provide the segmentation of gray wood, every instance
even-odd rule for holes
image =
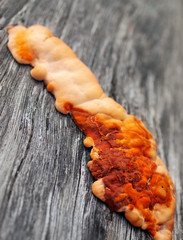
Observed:
[[[21,24],[28,26],[35,24],[43,24],[52,30],[55,35],[62,38],[92,70],[96,75],[105,92],[126,108],[128,112],[135,115],[144,122],[154,135],[158,145],[158,152],[168,167],[176,187],[177,204],[176,211],[174,235],[173,239],[183,239],[183,139],[183,113],[182,109],[183,99],[183,72],[182,68],[183,58],[183,35],[182,24],[183,0],[161,0],[157,1],[149,0],[110,0],[66,0],[28,0],[0,0],[0,87],[0,240],[47,240],[88,240],[92,239],[101,240],[144,240],[151,239],[147,233],[137,228],[132,227],[124,218],[123,214],[111,213],[103,203],[92,195],[91,188],[93,179],[86,165],[89,160],[89,150],[84,147],[82,143],[84,136],[78,129],[70,117],[58,113],[54,107],[54,99],[46,90],[43,84],[31,79],[29,72],[31,68],[17,64],[10,54],[6,46],[7,40],[6,26],[12,24]]]

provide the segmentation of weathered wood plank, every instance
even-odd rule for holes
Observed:
[[[12,58],[6,47],[7,35],[4,28],[10,24],[23,24],[27,26],[34,24],[42,24],[47,26],[58,36],[68,43],[82,60],[89,66],[96,75],[105,92],[124,106],[128,111],[144,121],[155,137],[158,143],[158,152],[167,165],[176,186],[177,204],[174,240],[183,238],[183,210],[182,206],[183,172],[183,137],[183,115],[182,111],[183,95],[183,72],[182,67],[183,57],[182,42],[183,38],[182,23],[182,14],[183,8],[181,0],[139,1],[108,1],[86,1],[82,0],[66,1],[31,0],[27,1],[21,0],[16,3],[10,0],[1,0],[0,41],[0,167],[0,239],[62,239],[90,239],[105,240],[140,239],[150,239],[148,234],[133,227],[123,218],[122,214],[110,213],[107,207],[92,195],[91,190],[93,179],[86,165],[89,159],[89,150],[82,145],[83,135],[77,128],[70,117],[58,113],[54,107],[54,99],[46,90],[43,84],[32,80],[29,74],[30,67],[17,64]]]

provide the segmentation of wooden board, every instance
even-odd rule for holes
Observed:
[[[183,239],[183,121],[183,44],[182,16],[183,8],[183,2],[179,0],[161,0],[157,1],[133,0],[92,0],[51,0],[32,0],[26,1],[0,0],[0,103],[0,240],[42,240],[46,239],[57,240],[144,240],[152,239],[147,233],[137,228],[132,227],[124,218],[123,214],[111,213],[106,205],[92,195],[91,188],[93,179],[87,167],[87,163],[90,159],[89,152],[82,144],[84,137],[70,117],[58,113],[54,107],[54,98],[46,90],[43,83],[39,83],[29,77],[30,67],[17,64],[12,57],[7,48],[7,34],[5,29],[7,25],[21,24],[27,26],[34,24],[41,24],[50,28],[55,35],[63,39],[91,69],[96,74],[105,93],[112,97],[126,108],[128,112],[135,115],[144,122],[153,134],[158,144],[158,153],[167,165],[176,187],[177,204],[175,220],[174,239]]]

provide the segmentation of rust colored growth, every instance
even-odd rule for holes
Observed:
[[[109,116],[105,116],[100,114],[92,115],[85,111],[76,108],[71,111],[73,119],[86,136],[92,138],[94,142],[94,147],[92,151],[98,154],[92,154],[93,158],[92,162],[90,164],[90,170],[95,179],[99,179],[102,178],[105,186],[105,197],[107,205],[109,206],[111,210],[116,211],[129,204],[142,210],[147,222],[153,221],[151,212],[150,211],[156,203],[163,203],[168,204],[170,197],[170,189],[167,179],[161,175],[154,172],[157,166],[152,157],[144,153],[146,149],[152,148],[155,153],[156,149],[156,145],[152,136],[146,129],[141,122],[134,117],[130,116],[127,120],[119,122],[113,122]]]
[[[153,192],[149,183],[152,176],[156,167],[156,164],[142,156],[143,157],[136,157],[132,155],[127,155],[123,152],[124,153],[119,152],[119,156],[115,155],[115,162],[113,157],[112,159],[112,166],[109,173],[104,176],[103,179],[105,186],[108,190],[105,195],[106,201],[109,206],[112,210],[117,211],[121,208],[125,206],[127,202],[129,202],[138,208],[152,208],[157,201],[152,200]],[[121,201],[119,201],[120,195],[126,193],[128,196]],[[95,169],[97,164],[94,164]]]
[[[67,111],[69,111],[73,108],[73,104],[69,102],[66,102],[64,105],[64,109]]]
[[[98,128],[96,124],[94,116],[85,111],[81,109],[75,108],[73,108],[71,112],[71,114],[76,124],[84,133],[87,137],[91,137],[93,140],[95,145],[99,140],[100,138],[100,132],[99,134]]]
[[[16,41],[16,47],[17,45],[16,51],[17,55],[24,60],[30,63],[34,60],[34,57],[29,48],[27,39],[26,38],[26,34],[27,36],[26,30],[24,30],[22,31],[18,33],[17,33],[15,41]]]

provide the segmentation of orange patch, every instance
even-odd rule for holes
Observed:
[[[135,207],[140,209],[148,225],[147,229],[149,230],[152,235],[155,233],[155,220],[151,212],[155,204],[159,203],[168,205],[170,201],[170,190],[166,178],[155,172],[157,166],[152,157],[151,154],[144,154],[144,150],[155,151],[155,143],[152,147],[153,138],[151,134],[147,131],[141,122],[133,118],[127,120],[122,122],[122,128],[114,124],[106,124],[108,122],[94,115],[92,115],[82,110],[74,108],[71,113],[74,120],[80,129],[84,132],[87,137],[91,137],[93,140],[95,149],[97,149],[98,157],[93,159],[89,169],[96,180],[102,178],[105,186],[105,201],[106,203],[112,211],[117,211],[125,206],[131,206],[132,210]],[[131,131],[130,125],[133,129]]]
[[[66,111],[70,111],[73,107],[73,104],[69,103],[71,102],[66,102],[64,105],[64,107]]]
[[[53,92],[54,90],[54,86],[52,84],[48,84],[47,86],[47,90],[50,92]]]
[[[32,62],[34,60],[34,56],[33,55],[30,51],[27,43],[26,34],[27,34],[25,29],[24,31],[22,31],[18,33],[17,34],[15,39],[17,48],[16,47],[16,52],[19,57],[28,62]]]

